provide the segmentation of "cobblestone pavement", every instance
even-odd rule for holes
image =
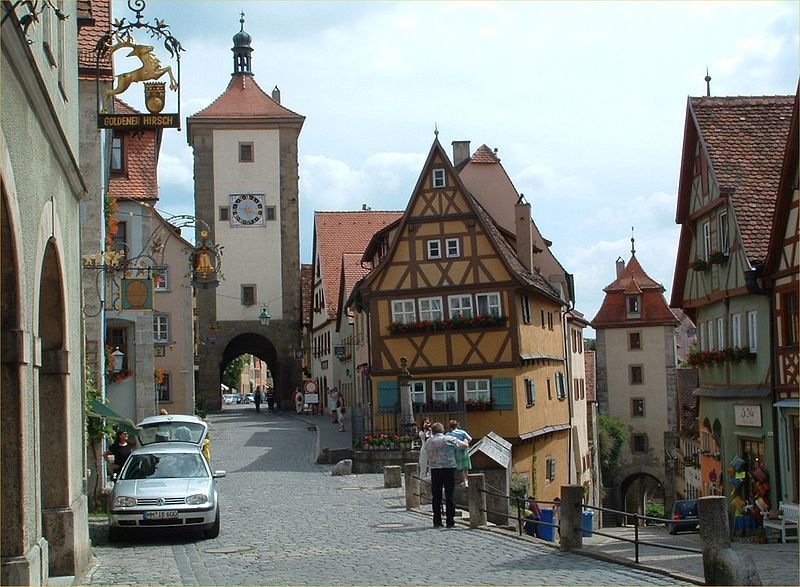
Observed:
[[[800,550],[797,543],[781,543],[757,544],[750,542],[736,541],[732,543],[733,550],[737,553],[750,556],[763,585],[799,585]],[[702,555],[647,546],[640,546],[640,562],[647,565],[667,569],[699,580],[703,578]],[[702,549],[698,532],[682,532],[675,536],[669,535],[664,527],[641,527],[639,534],[640,540],[656,543],[663,543],[690,548]],[[584,538],[584,548],[588,551],[596,551],[622,558],[634,560],[634,545],[595,534],[590,538]],[[633,539],[635,530],[629,526],[625,527],[603,529],[602,533]]]
[[[315,465],[316,432],[290,414],[255,413],[252,406],[226,407],[224,412],[211,416],[212,468],[227,470],[227,477],[219,481],[221,497],[221,533],[217,539],[203,540],[193,534],[145,534],[118,544],[108,544],[106,522],[94,519],[91,529],[96,565],[89,576],[80,580],[83,585],[386,585],[670,585],[682,583],[667,576],[561,552],[548,545],[534,543],[460,525],[451,530],[431,528],[431,517],[404,509],[401,489],[384,489],[382,475],[331,477],[330,466]]]

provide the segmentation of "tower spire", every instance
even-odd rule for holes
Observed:
[[[251,55],[253,50],[251,46],[252,37],[244,30],[245,15],[243,11],[240,14],[240,31],[233,36],[233,46],[232,51],[234,55],[234,69],[232,75],[252,75],[251,64]]]
[[[704,79],[706,83],[707,87],[707,97],[711,97],[710,88],[710,82],[712,78],[709,74],[708,67],[707,68],[706,75]]]
[[[635,246],[634,231],[634,227],[632,227],[631,230],[631,257],[635,256]]]

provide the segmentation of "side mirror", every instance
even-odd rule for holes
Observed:
[[[224,470],[215,470],[213,474],[213,478],[221,478],[226,477],[226,471]]]
[[[115,472],[111,474],[111,480],[114,484],[118,479],[118,474],[119,473]]]

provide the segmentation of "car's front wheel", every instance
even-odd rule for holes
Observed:
[[[674,535],[678,534],[678,529],[676,524],[672,524],[668,525],[668,530],[669,534]]]
[[[116,526],[109,526],[109,542],[120,542],[123,538],[123,531],[120,527]]]
[[[219,534],[220,530],[220,513],[218,508],[213,524],[203,530],[203,538],[210,539],[217,538]]]

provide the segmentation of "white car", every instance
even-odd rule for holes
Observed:
[[[222,397],[223,399],[223,404],[235,404],[237,399],[235,394],[229,393],[225,394],[224,393]]]
[[[133,451],[126,461],[115,482],[111,495],[109,511],[109,540],[116,541],[122,539],[126,531],[138,528],[196,528],[200,530],[204,538],[217,538],[220,530],[220,516],[217,486],[217,479],[227,476],[225,471],[212,471],[208,462],[197,445],[189,442],[156,442]]]

